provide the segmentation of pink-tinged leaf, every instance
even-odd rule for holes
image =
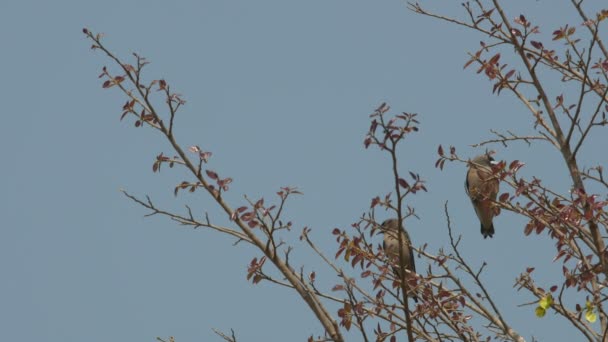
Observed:
[[[374,119],[371,124],[369,132],[371,133],[369,134],[374,134],[378,124],[377,120]]]
[[[190,152],[194,153],[198,153],[200,152],[200,148],[197,146],[191,146],[188,148]]]
[[[377,112],[381,112],[385,109],[387,105],[386,102],[383,102],[376,110]]]
[[[206,170],[206,172],[207,176],[214,180],[218,179],[218,176],[216,172],[210,170]]]
[[[212,156],[212,152],[201,152],[199,153],[199,157],[203,162],[207,163],[211,156]]]
[[[240,213],[248,209],[247,208],[246,206],[242,206],[236,209],[237,214],[238,213]]]
[[[530,274],[536,269],[533,267],[528,267],[526,270],[527,273]]]
[[[371,271],[369,270],[362,272],[361,277],[361,278],[365,278],[371,275]]]
[[[438,150],[438,155],[443,157],[444,155],[444,151],[442,145],[439,145]]]
[[[114,85],[111,80],[107,80],[103,83],[102,88],[109,88]]]
[[[339,291],[344,290],[344,286],[339,284],[337,285],[335,285],[332,289],[332,291]]]
[[[501,194],[499,198],[499,202],[505,202],[507,201],[509,197],[509,193],[505,193]]]
[[[119,84],[124,81],[125,78],[122,76],[118,76],[114,78],[114,82],[115,84]]]
[[[537,41],[531,41],[530,44],[535,48],[541,50],[543,49],[543,44],[541,42]]]
[[[253,229],[253,228],[257,227],[259,223],[258,224],[257,220],[252,220],[248,222],[248,224],[249,228]]]
[[[380,199],[377,195],[377,197],[373,198],[371,203],[371,207],[369,208],[374,208],[376,205],[380,203]]]
[[[163,90],[166,89],[167,84],[165,80],[164,79],[160,79],[162,80],[159,80],[159,90]]]
[[[553,35],[554,37],[552,39],[553,41],[561,39],[565,37],[563,28],[555,31],[554,30]]]
[[[515,18],[514,21],[514,22],[523,26],[527,26],[527,22],[526,18],[522,15],[519,15],[521,16]]]
[[[400,178],[398,180],[399,185],[404,188],[406,189],[409,188],[409,185],[404,179]]]
[[[518,29],[513,28],[512,27],[511,32],[513,35],[521,37],[522,35],[521,31]]]
[[[558,286],[554,285],[552,286],[551,286],[550,290],[551,292],[555,292],[558,288]]]
[[[525,164],[519,161],[519,160],[515,160],[511,162],[509,166],[509,170],[514,173],[516,172],[525,165]]]
[[[255,213],[253,212],[247,212],[242,215],[241,215],[240,219],[243,221],[249,221],[255,218]]]
[[[526,225],[524,231],[524,235],[527,236],[529,236],[533,230],[534,229],[534,225],[530,222],[527,224]]]
[[[232,178],[229,177],[222,180],[218,180],[218,186],[222,188],[224,191],[228,191],[229,187],[227,186],[232,182]]]

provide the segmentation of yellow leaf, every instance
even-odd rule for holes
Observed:
[[[552,305],[553,301],[552,295],[550,294],[542,298],[541,299],[539,302],[539,307],[546,310],[547,309]]]
[[[585,318],[588,322],[593,323],[597,320],[597,316],[593,310],[587,310],[585,314]]]
[[[544,317],[546,313],[546,310],[540,306],[538,306],[535,311],[536,316],[540,318]]]
[[[591,302],[590,301],[586,301],[585,318],[588,322],[593,323],[597,320],[597,316],[595,312],[594,313],[594,308]]]

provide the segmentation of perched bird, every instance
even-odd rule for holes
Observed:
[[[401,281],[401,267],[412,272],[409,274],[405,272],[405,278],[411,277],[411,273],[415,274],[415,263],[413,249],[410,248],[411,240],[406,230],[400,226],[397,219],[387,219],[381,225],[381,230],[384,234],[383,248],[385,253],[393,263],[393,271],[396,277]],[[396,260],[399,260],[399,233],[401,234],[401,238],[403,253],[403,258],[399,264]],[[416,295],[411,295],[414,300],[418,302]]]
[[[465,183],[465,189],[472,202],[475,211],[481,223],[481,233],[484,238],[492,237],[495,232],[493,224],[494,210],[492,202],[496,200],[499,189],[499,182],[497,178],[492,175],[492,165],[496,164],[493,158],[487,153],[476,157],[470,162]]]

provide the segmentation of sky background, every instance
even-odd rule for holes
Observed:
[[[0,130],[0,213],[2,220],[0,231],[0,333],[5,341],[154,341],[156,337],[175,336],[178,342],[221,340],[210,329],[234,330],[241,341],[301,341],[323,330],[295,292],[269,284],[253,285],[245,280],[247,263],[261,253],[214,231],[183,229],[164,217],[142,217],[148,212],[123,196],[119,188],[139,196],[149,195],[161,207],[183,212],[184,204],[220,223],[227,221],[217,207],[201,192],[173,197],[173,186],[188,178],[184,170],[163,168],[160,174],[150,171],[156,154],[172,154],[166,142],[150,129],[134,129],[132,119],[118,120],[125,100],[116,89],[103,90],[97,75],[110,61],[92,49],[81,28],[105,33],[105,44],[126,61],[133,51],[149,58],[148,79],[163,78],[188,101],[177,118],[176,139],[185,146],[198,145],[214,153],[209,167],[234,179],[228,198],[236,207],[244,202],[242,195],[270,200],[280,186],[297,186],[305,195],[293,199],[285,214],[296,227],[286,238],[294,243],[293,261],[317,271],[317,282],[330,289],[336,281],[297,238],[304,225],[313,229],[312,236],[327,254],[335,253],[337,247],[330,231],[335,227],[346,228],[368,209],[372,197],[392,191],[388,155],[363,148],[362,142],[369,125],[369,113],[386,100],[396,112],[419,112],[420,130],[400,149],[401,169],[422,174],[429,191],[411,199],[421,219],[407,222],[414,244],[428,243],[430,252],[446,245],[446,229],[443,204],[448,201],[455,232],[464,235],[463,252],[475,266],[488,262],[484,279],[513,327],[529,340],[580,340],[580,336],[552,314],[537,320],[533,306],[517,307],[532,298],[512,288],[515,277],[528,266],[534,266],[547,287],[561,273],[561,264],[550,263],[555,248],[545,235],[523,237],[524,221],[506,212],[495,219],[496,236],[485,241],[479,233],[479,224],[463,188],[465,169],[462,164],[447,164],[444,172],[434,168],[438,144],[453,145],[464,159],[484,151],[469,146],[491,137],[490,129],[510,130],[523,134],[533,133],[530,115],[510,94],[492,95],[490,83],[472,69],[462,70],[468,53],[479,48],[480,35],[409,12],[404,1],[317,0],[301,1],[260,0],[166,1],[29,1],[3,0],[0,4],[0,97],[3,103]],[[495,145],[499,159],[524,161],[523,177],[537,176],[557,191],[566,193],[571,184],[557,152],[544,145],[513,144],[507,149]],[[516,1],[505,7],[510,18],[522,13],[540,25],[544,38],[562,24],[580,25],[567,1]],[[606,140],[599,138],[581,153],[581,167],[607,163],[599,148]],[[455,16],[464,15],[458,1],[424,1],[430,7]]]

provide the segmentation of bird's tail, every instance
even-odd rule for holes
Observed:
[[[495,232],[494,228],[493,223],[490,223],[489,227],[484,227],[483,223],[482,225],[481,223],[481,234],[483,235],[484,239],[488,237],[492,238]]]

